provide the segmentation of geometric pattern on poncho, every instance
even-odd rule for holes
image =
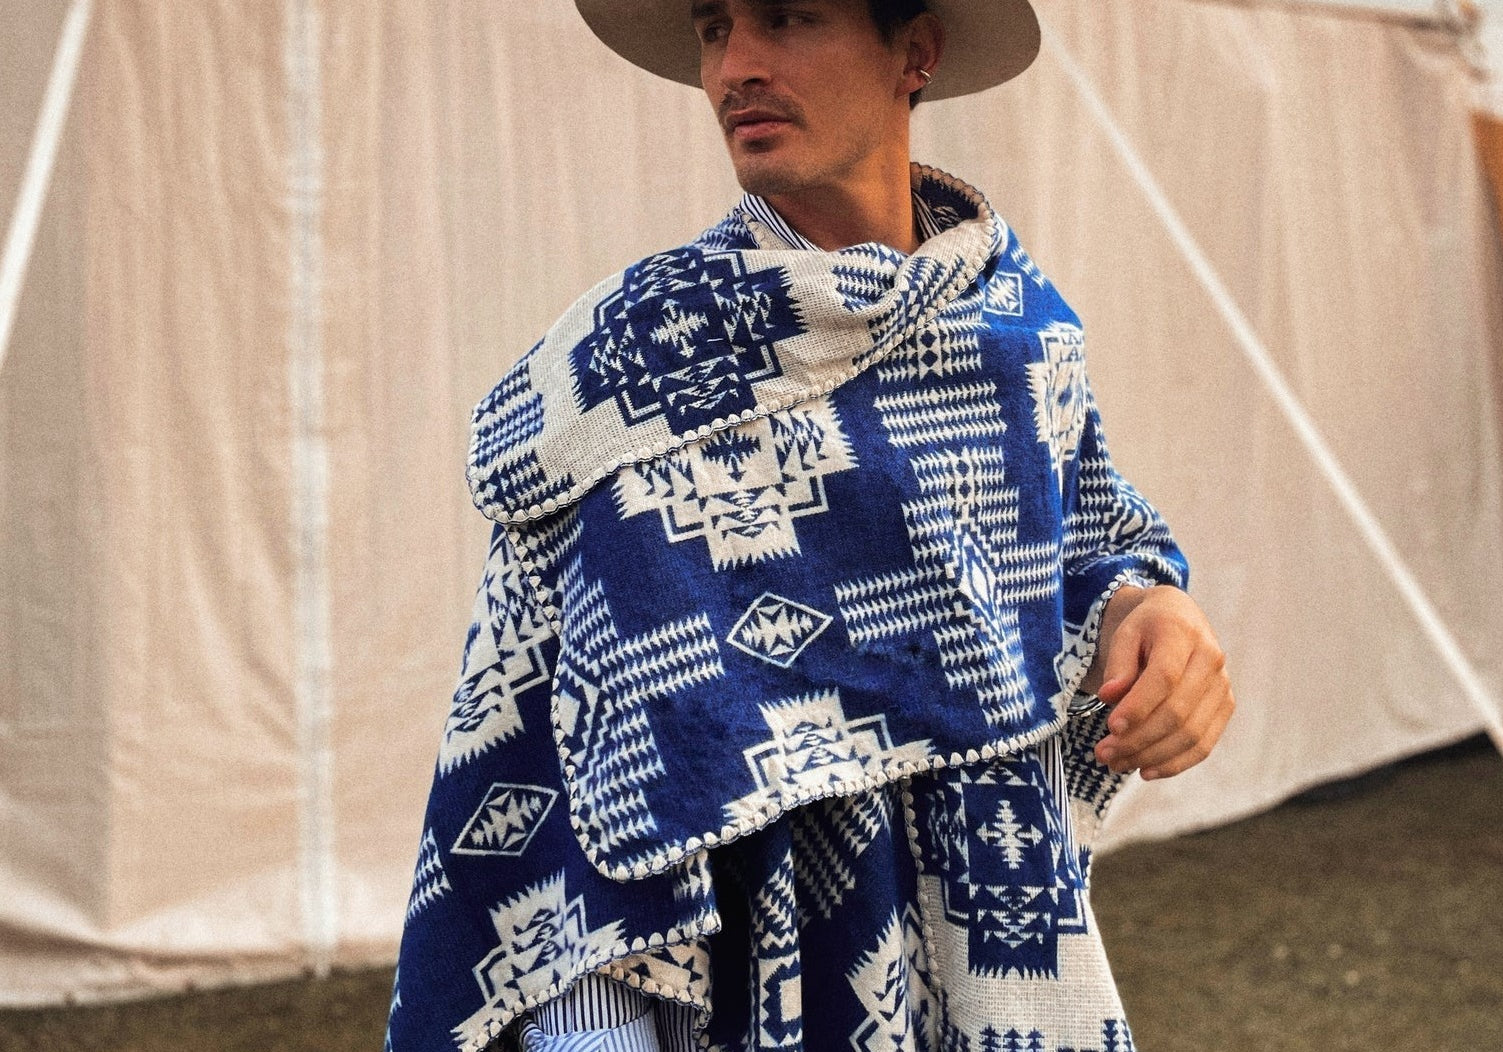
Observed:
[[[1028,365],[1029,383],[1034,402],[1035,422],[1039,440],[1049,448],[1051,459],[1055,467],[1056,481],[1063,492],[1063,475],[1066,464],[1076,457],[1086,417],[1084,358],[1084,337],[1080,327],[1056,321],[1039,334],[1044,353],[1044,360]]]
[[[523,731],[516,700],[523,691],[547,683],[551,675],[541,651],[552,633],[546,619],[526,597],[527,582],[514,562],[494,558],[499,537],[493,537],[491,555],[476,598],[474,617],[466,639],[462,661],[463,672],[447,720],[439,754],[439,769],[447,772]]]
[[[671,544],[702,537],[718,570],[800,552],[794,520],[828,511],[824,480],[828,476],[857,466],[834,407],[828,399],[817,399],[789,410],[786,416],[761,418],[650,462],[632,466],[618,475],[613,489],[623,518],[656,511]]]
[[[482,803],[460,834],[451,850],[455,854],[507,856],[518,857],[523,854],[557,800],[558,792],[544,786],[494,783]]]
[[[560,870],[545,879],[514,894],[489,910],[495,938],[493,949],[473,967],[473,975],[488,1003],[495,1000],[507,989],[542,977],[554,982],[566,978],[582,962],[619,941],[623,930],[618,921],[592,927],[584,897],[567,892],[565,870]],[[480,1020],[468,1020],[456,1028],[461,1036],[475,1032]]]
[[[750,935],[755,951],[753,967],[753,990],[757,1006],[755,1044],[756,1050],[802,1050],[804,1007],[802,1001],[801,965],[795,885],[795,873],[791,858],[785,858],[770,880],[758,890],[752,902]]]
[[[998,272],[988,286],[985,309],[988,314],[1003,317],[1021,317],[1025,315],[1023,296],[1023,288],[1021,275],[1009,272]]]
[[[499,523],[536,520],[574,501],[625,464],[650,460],[736,422],[793,406],[836,385],[888,354],[896,342],[927,327],[935,309],[974,285],[981,265],[1000,247],[1004,227],[974,191],[941,173],[919,169],[922,199],[950,200],[918,211],[955,220],[911,256],[866,244],[830,254],[758,246],[745,217],[737,214],[689,245],[649,257],[600,283],[571,307],[543,340],[476,409],[468,475],[475,502]],[[876,298],[835,329],[827,324],[842,301],[841,272],[862,275],[846,300],[847,307],[873,292]]]
[[[596,307],[594,330],[572,350],[579,404],[585,410],[613,398],[628,425],[662,414],[675,430],[687,429],[755,406],[754,382],[779,374],[774,344],[804,331],[782,272],[776,268],[747,272],[739,256],[661,253],[628,268],[620,289]]]
[[[836,586],[841,611],[855,643],[931,629],[950,686],[975,690],[987,721],[997,727],[1017,726],[1030,716],[1031,693],[1021,674],[1024,658],[1019,632],[1017,603],[1051,595],[1055,568],[1050,544],[1016,545],[1018,490],[1005,486],[1001,449],[966,448],[923,455],[913,465],[926,499],[902,505],[913,549],[913,569],[853,580]],[[957,624],[950,611],[957,590],[968,599],[972,617]]]
[[[575,814],[601,834],[600,848],[608,852],[619,844],[651,832],[657,825],[645,795],[645,788],[661,779],[665,771],[647,714],[649,699],[724,675],[716,639],[704,614],[662,624],[642,634],[622,638],[599,582],[586,582],[574,562],[564,571],[564,600],[572,615],[563,628],[564,656],[557,671],[558,730],[566,760],[577,769]]]
[[[483,481],[474,482],[487,499],[525,505],[556,497],[570,490],[576,481],[568,471],[552,476],[543,470],[542,462],[533,444],[542,432],[544,417],[542,394],[528,380],[528,367],[542,348],[540,343],[531,348],[496,386],[476,407],[476,417],[487,421],[487,426],[472,431],[471,464],[488,464],[492,469]]]
[[[882,714],[851,720],[843,711],[838,691],[819,691],[761,705],[760,709],[772,737],[743,751],[760,790],[783,783],[820,783],[829,778],[854,775],[893,744]]]
[[[1060,979],[972,969],[969,957],[934,956],[936,926],[950,927],[941,901],[915,893],[915,853],[925,841],[925,816],[948,805],[949,793],[971,791],[959,785],[1012,783],[1009,799],[1015,808],[1062,811],[1061,786],[1041,771],[1057,770],[1061,759],[1056,741],[993,764],[995,776],[948,769],[828,805],[826,820],[860,803],[891,819],[866,825],[845,865],[846,898],[828,912],[807,900],[815,889],[796,874],[808,844],[800,829],[815,808],[806,808],[722,851],[718,862],[717,895],[727,918],[727,930],[708,940],[711,973],[717,986],[716,1007],[705,1036],[710,1049],[727,1052],[764,1048],[818,1052],[828,1048],[880,1049],[886,1052],[972,1052],[979,1049],[1037,1048],[1049,1052],[1125,1052],[1132,1047],[1097,941],[1085,924],[1060,927]],[[1054,987],[1061,981],[1079,984],[1073,997]],[[936,859],[923,858],[926,872]]]
[[[1025,660],[1017,617],[1019,604],[1049,597],[1056,587],[1057,553],[1052,542],[1018,543],[1019,490],[1007,484],[1003,448],[994,438],[1006,430],[1006,414],[995,383],[975,378],[977,335],[985,329],[984,296],[965,296],[945,310],[925,332],[907,342],[877,372],[880,392],[873,401],[893,445],[917,451],[911,462],[923,499],[902,504],[913,553],[913,568],[844,582],[835,589],[854,642],[932,629],[949,685],[974,689],[988,722],[996,727],[1018,726],[1036,713],[1030,711],[1031,693],[1021,673]],[[957,623],[949,611],[957,588],[969,601],[973,616]],[[913,379],[929,375],[929,384],[914,388]]]
[[[910,904],[899,917],[895,910],[872,946],[859,956],[848,973],[851,987],[865,1012],[865,1017],[850,1036],[850,1047],[860,1052],[890,1052],[895,1049],[913,1049],[932,1024],[932,994],[927,985],[921,926],[916,909]]]
[[[443,864],[440,850],[431,830],[426,830],[421,843],[412,888],[405,917],[409,921],[451,889]]]
[[[798,921],[800,928],[814,915],[826,920],[834,916],[845,896],[857,884],[856,863],[880,834],[890,835],[892,818],[887,794],[868,793],[850,797],[827,798],[792,812],[790,819],[793,868],[800,912]]]
[[[803,649],[831,624],[832,617],[809,606],[771,592],[762,592],[737,621],[726,640],[746,653],[783,668],[789,667]]]
[[[1032,978],[1057,977],[1059,936],[1085,932],[1083,905],[1084,880],[1076,853],[1067,847],[1064,812],[1053,805],[1057,790],[1048,784],[1042,760],[1032,752],[1023,757],[998,760],[976,772],[964,767],[943,783],[918,816],[919,845],[938,876],[943,893],[944,920],[967,933],[967,968],[976,975]]]
[[[1136,1047],[1124,1019],[1109,1019],[1102,1022],[1100,1044],[1059,1046],[1047,1043],[1045,1036],[1039,1029],[1020,1030],[1012,1027],[1001,1028],[989,1025],[980,1029],[977,1041],[956,1041],[952,1047],[956,1052],[1044,1052],[1135,1052]]]

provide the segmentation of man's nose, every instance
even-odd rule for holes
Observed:
[[[732,27],[726,37],[719,70],[720,79],[725,89],[736,90],[750,83],[765,83],[769,78],[770,72],[765,37],[758,33],[755,26],[743,23]]]

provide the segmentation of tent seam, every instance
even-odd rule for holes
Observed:
[[[324,409],[323,312],[323,164],[319,49],[320,27],[316,0],[287,0],[284,9],[285,46],[284,61],[288,84],[290,262],[289,333],[289,380],[292,416],[293,485],[295,685],[299,779],[299,898],[303,937],[311,968],[319,975],[329,974],[336,941],[337,911],[334,882],[330,593],[328,558],[329,457]]]

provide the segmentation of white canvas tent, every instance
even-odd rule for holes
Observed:
[[[589,38],[566,0],[461,4],[132,0],[0,0],[0,219],[8,232],[0,278],[0,1005],[106,998],[391,959],[401,922],[428,781],[487,533],[461,478],[469,407],[581,289],[637,256],[693,235],[737,196],[701,97],[635,73]],[[1499,369],[1503,330],[1503,241],[1471,122],[1480,82],[1460,24],[1432,5],[1125,0],[1037,0],[1049,36],[1036,69],[1007,89],[918,110],[918,155],[984,188],[1087,322],[1092,372],[1120,466],[1165,511],[1194,562],[1194,586],[1231,652],[1241,710],[1215,758],[1181,778],[1131,790],[1112,817],[1110,840],[1169,835],[1254,812],[1304,787],[1488,729],[1499,739],[1503,507]]]

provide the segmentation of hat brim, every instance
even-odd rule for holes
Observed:
[[[1005,82],[1023,72],[1033,61],[1040,48],[1040,27],[1029,0],[928,0],[928,8],[938,17],[946,32],[943,58],[923,96],[927,100],[939,100],[978,92]],[[690,0],[575,0],[578,10],[595,35],[612,50],[636,66],[678,83],[700,88],[700,46],[689,17]]]

